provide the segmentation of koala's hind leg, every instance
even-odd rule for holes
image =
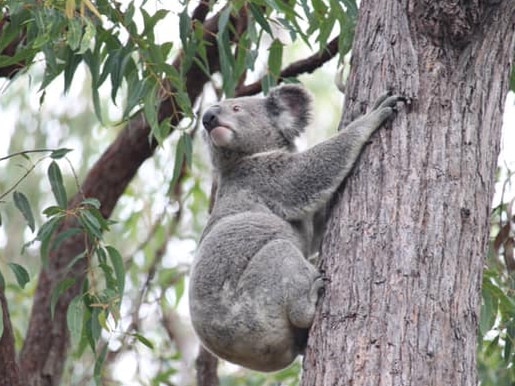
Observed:
[[[307,293],[304,291],[295,292],[295,288],[289,293],[289,321],[295,326],[301,328],[308,328],[312,325],[315,313],[317,301],[324,286],[324,280],[322,276],[318,274],[310,284],[309,290]]]
[[[267,274],[259,282],[261,287],[256,293],[267,297],[264,302],[274,302],[283,303],[282,309],[286,311],[289,322],[296,327],[306,329],[311,327],[320,290],[324,284],[321,274],[306,259],[299,248],[289,240],[282,239],[269,242],[253,257],[240,281],[240,285],[254,283],[253,276]]]

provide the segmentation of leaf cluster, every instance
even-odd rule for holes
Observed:
[[[103,242],[104,232],[109,231],[112,222],[104,218],[100,210],[101,204],[96,198],[85,198],[76,206],[69,208],[67,194],[58,160],[64,157],[71,149],[62,149],[53,150],[41,150],[37,152],[49,152],[48,158],[52,159],[47,170],[47,176],[56,204],[43,209],[43,213],[48,219],[38,228],[36,237],[24,246],[39,242],[43,267],[49,267],[49,255],[62,244],[68,242],[83,242],[84,251],[72,259],[67,268],[68,271],[76,264],[82,261],[88,270],[88,277],[82,285],[83,289],[81,294],[73,299],[67,309],[67,322],[72,342],[82,352],[88,345],[97,356],[97,364],[94,377],[100,382],[99,371],[106,354],[105,347],[97,354],[97,346],[102,330],[111,331],[108,321],[110,317],[116,326],[120,319],[120,306],[125,287],[125,269],[122,257],[117,249]],[[33,233],[36,229],[35,217],[28,199],[23,192],[15,190],[13,194],[14,204],[26,221],[27,225]],[[74,285],[80,285],[79,281],[72,275],[66,277],[56,285],[51,295],[50,310],[53,319],[60,297]],[[10,262],[6,265],[11,269],[18,284],[22,289],[31,280],[27,270],[20,264]],[[7,159],[16,156],[28,157],[27,152],[22,152],[2,158]],[[5,280],[0,272],[1,290],[5,285]],[[4,326],[2,315],[0,312],[0,328]]]
[[[515,237],[513,215],[515,199],[508,203],[501,202],[492,212],[492,237],[490,241],[487,268],[483,274],[482,293],[482,304],[479,325],[478,352],[478,369],[482,385],[490,386],[499,385],[510,385],[515,383],[515,262],[514,257]],[[503,187],[503,197],[505,188],[511,177],[511,172]]]

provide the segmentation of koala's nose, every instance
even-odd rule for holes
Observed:
[[[207,109],[202,118],[202,122],[206,130],[210,131],[211,130],[217,126],[218,126],[218,116],[221,111],[221,107],[216,105]]]

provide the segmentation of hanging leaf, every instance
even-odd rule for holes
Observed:
[[[76,73],[77,67],[82,61],[82,56],[73,51],[70,47],[65,47],[63,56],[61,59],[63,63],[64,77],[64,92],[66,93],[69,89],[72,81]]]
[[[255,3],[250,2],[249,5],[252,15],[258,24],[271,36],[273,36],[273,33],[271,28],[267,20],[264,16],[264,14],[263,10],[258,7]]]
[[[192,165],[192,156],[193,152],[192,143],[192,139],[190,134],[186,132],[183,132],[183,134],[180,139],[184,142],[184,152],[187,164],[190,169]]]
[[[117,283],[118,295],[122,298],[125,286],[125,269],[122,257],[117,249],[111,246],[106,246],[105,248],[108,252],[115,274]]]
[[[482,335],[485,335],[492,327],[494,323],[498,313],[498,303],[497,299],[493,296],[491,292],[483,288],[483,304],[480,311],[480,321],[479,325],[480,329]]]
[[[102,380],[101,373],[106,356],[107,354],[108,346],[106,343],[103,348],[100,354],[96,357],[94,369],[94,376],[95,382],[97,386],[101,386],[103,385]]]
[[[28,225],[33,233],[35,229],[35,222],[33,214],[28,200],[24,194],[20,192],[16,191],[13,193],[13,197],[15,205],[22,214],[27,222]]]
[[[98,307],[94,307],[91,311],[91,316],[89,319],[89,325],[92,341],[95,343],[92,346],[93,351],[100,337],[102,329],[102,327],[99,321],[99,316],[102,310]]]
[[[177,144],[175,156],[174,168],[173,171],[172,179],[169,186],[168,193],[172,192],[176,184],[179,179],[184,161],[185,149],[185,144],[181,137]]]
[[[191,33],[192,28],[191,23],[191,19],[188,13],[187,7],[185,7],[183,11],[179,14],[179,29],[181,42],[184,50],[187,47],[188,43],[188,39]]]
[[[51,312],[51,316],[53,320],[55,312],[55,307],[60,296],[74,284],[75,284],[76,280],[72,278],[66,278],[57,285],[53,291],[51,297],[51,306],[50,304]]]
[[[143,108],[145,117],[147,122],[151,128],[152,133],[160,145],[164,139],[159,134],[158,106],[158,91],[159,85],[158,83],[154,83],[148,92],[144,95],[143,100],[144,105]]]
[[[154,348],[153,344],[151,341],[140,334],[138,333],[134,333],[133,335],[136,339],[149,348],[152,349]]]
[[[48,169],[48,176],[51,186],[52,191],[57,202],[59,206],[63,209],[67,209],[67,200],[68,202],[66,191],[63,182],[62,175],[58,164],[53,160]]]
[[[50,242],[53,234],[59,225],[61,224],[65,217],[63,216],[56,216],[58,217],[53,217],[42,225],[39,229],[36,239],[41,241],[40,252],[44,267],[47,266],[48,261],[48,257]]]
[[[70,303],[68,307],[67,314],[67,324],[71,339],[74,345],[78,344],[81,338],[81,334],[83,322],[84,312],[84,304],[82,300],[81,296],[76,296]]]
[[[283,44],[278,40],[274,40],[269,50],[269,54],[268,63],[269,71],[277,80],[280,76],[282,63],[283,49]]]
[[[20,265],[16,263],[8,263],[8,265],[11,270],[14,274],[16,279],[19,286],[23,289],[28,282],[30,281],[30,277],[28,273],[25,269],[25,268]]]
[[[504,351],[504,355],[503,355],[505,362],[507,365],[511,363],[512,362],[512,358],[513,346],[515,339],[515,320],[511,319],[508,323],[509,323],[507,328],[506,329],[506,335]]]

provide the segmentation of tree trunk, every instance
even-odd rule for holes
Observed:
[[[16,361],[14,335],[12,325],[10,319],[7,301],[5,295],[5,286],[0,278],[0,316],[2,319],[3,328],[0,332],[0,347],[3,347],[0,351],[0,386],[20,386],[19,377],[19,370]]]
[[[329,281],[311,332],[302,385],[477,385],[476,364],[476,341],[482,271],[489,231],[489,218],[500,139],[502,118],[515,42],[515,8],[513,0],[492,1],[364,0],[361,6],[353,49],[352,69],[347,86],[344,119],[352,108],[367,106],[386,90],[404,95],[412,101],[402,108],[389,128],[382,128],[375,134],[335,203],[322,247],[322,267]]]

